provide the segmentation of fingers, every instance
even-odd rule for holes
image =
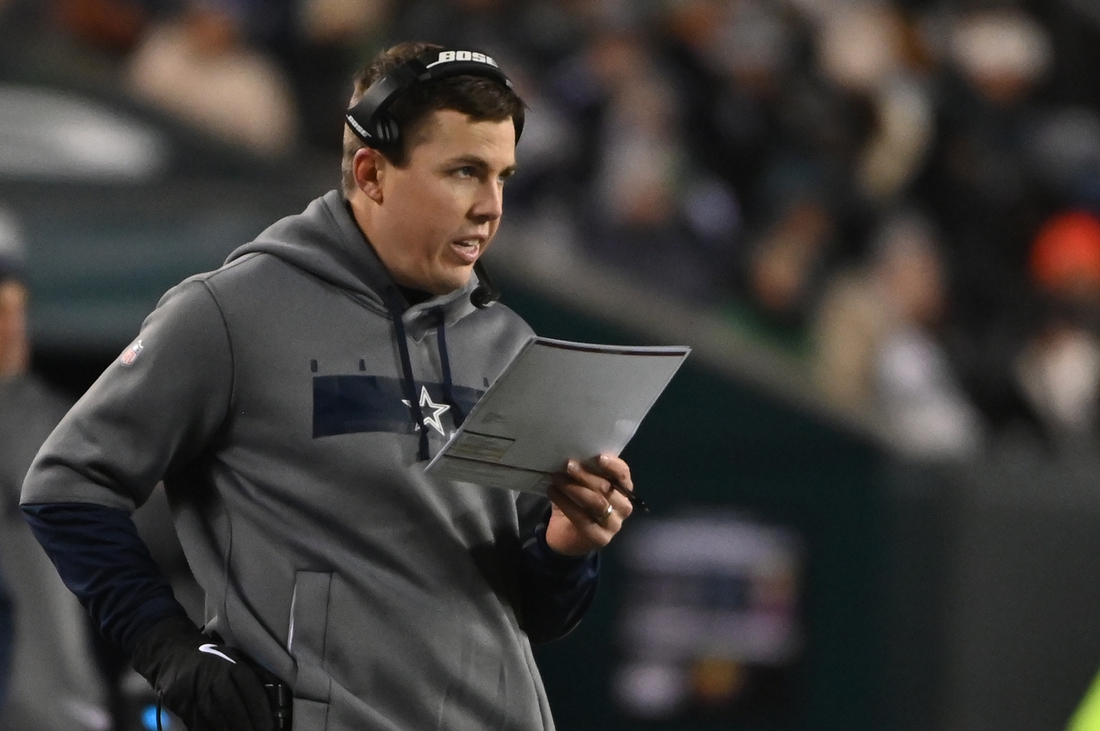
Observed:
[[[607,545],[619,531],[634,509],[635,500],[628,496],[632,486],[629,469],[623,461],[608,454],[587,464],[570,459],[563,472],[555,474],[547,494],[555,507],[547,526],[546,539],[550,548],[564,555],[578,556]]]
[[[194,704],[196,713],[203,721],[196,728],[214,731],[274,731],[274,722],[269,697],[255,672],[250,667],[238,665],[226,672],[221,677],[205,685],[205,697],[196,698]]]
[[[607,488],[606,497],[616,513],[623,518],[629,517],[634,510],[636,504],[642,504],[634,498],[633,487],[629,466],[622,459],[610,454],[601,454],[595,461],[595,466],[586,469],[600,478],[601,489],[606,482]]]
[[[613,491],[609,481],[586,470],[573,460],[567,466],[565,477],[557,482],[557,486],[568,500],[580,508],[586,521],[592,523],[604,523],[609,516],[608,509]]]
[[[584,512],[574,517],[563,505],[562,510],[572,519],[586,518],[588,522],[595,523],[602,526],[611,523],[616,516],[621,520],[629,516],[633,510],[632,501],[619,490],[628,491],[633,489],[627,465],[617,458],[608,458],[606,470],[601,459],[599,467],[591,468],[574,460],[568,461],[565,473],[554,483],[562,495]]]
[[[596,528],[602,528],[598,520],[598,511],[594,508],[579,504],[579,499],[564,486],[553,485],[549,490],[548,494],[556,509],[565,515],[573,525],[583,529]]]
[[[606,474],[618,480],[623,486],[629,490],[634,490],[629,467],[625,461],[620,458],[610,454],[601,454],[597,459],[598,468]]]
[[[244,725],[231,727],[246,729],[251,728],[257,731],[274,731],[274,718],[270,698],[259,676],[249,668],[241,668],[239,672],[233,673],[233,683],[239,698],[239,703],[249,716],[250,725]]]
[[[239,689],[233,677],[228,682],[208,687],[209,700],[200,704],[201,712],[206,724],[199,727],[213,731],[230,731],[234,729],[241,729],[245,731],[256,731],[259,727],[257,720],[252,717]]]

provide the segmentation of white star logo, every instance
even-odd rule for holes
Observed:
[[[442,424],[440,417],[445,413],[450,410],[451,406],[444,404],[437,404],[432,401],[425,386],[422,387],[419,404],[422,409],[426,408],[431,410],[433,414],[424,417],[423,424],[434,429],[441,435],[445,437],[447,436]],[[401,399],[403,404],[411,408],[410,402],[406,399]]]

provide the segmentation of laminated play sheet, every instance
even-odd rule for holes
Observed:
[[[588,460],[604,452],[618,455],[632,438],[647,413],[691,351],[687,346],[617,346],[581,343],[534,337],[527,343],[478,402],[459,429],[425,469],[434,476],[493,487],[545,494],[552,473],[562,471],[568,459]]]

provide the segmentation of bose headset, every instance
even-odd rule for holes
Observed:
[[[399,144],[400,128],[388,110],[389,106],[401,95],[414,85],[452,76],[465,75],[481,76],[493,80],[511,90],[513,85],[492,57],[480,52],[464,50],[439,49],[428,51],[415,58],[406,61],[373,83],[358,102],[346,111],[345,120],[350,129],[368,147],[384,150]],[[471,295],[471,301],[477,307],[482,308],[499,299],[500,295],[494,288],[479,258],[474,267],[480,284]],[[517,143],[522,132],[524,119],[513,117]]]

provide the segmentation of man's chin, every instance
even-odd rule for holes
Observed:
[[[425,289],[436,296],[447,295],[464,288],[469,284],[471,277],[469,271],[462,273],[457,273],[453,276],[449,276],[435,281],[432,287]]]

